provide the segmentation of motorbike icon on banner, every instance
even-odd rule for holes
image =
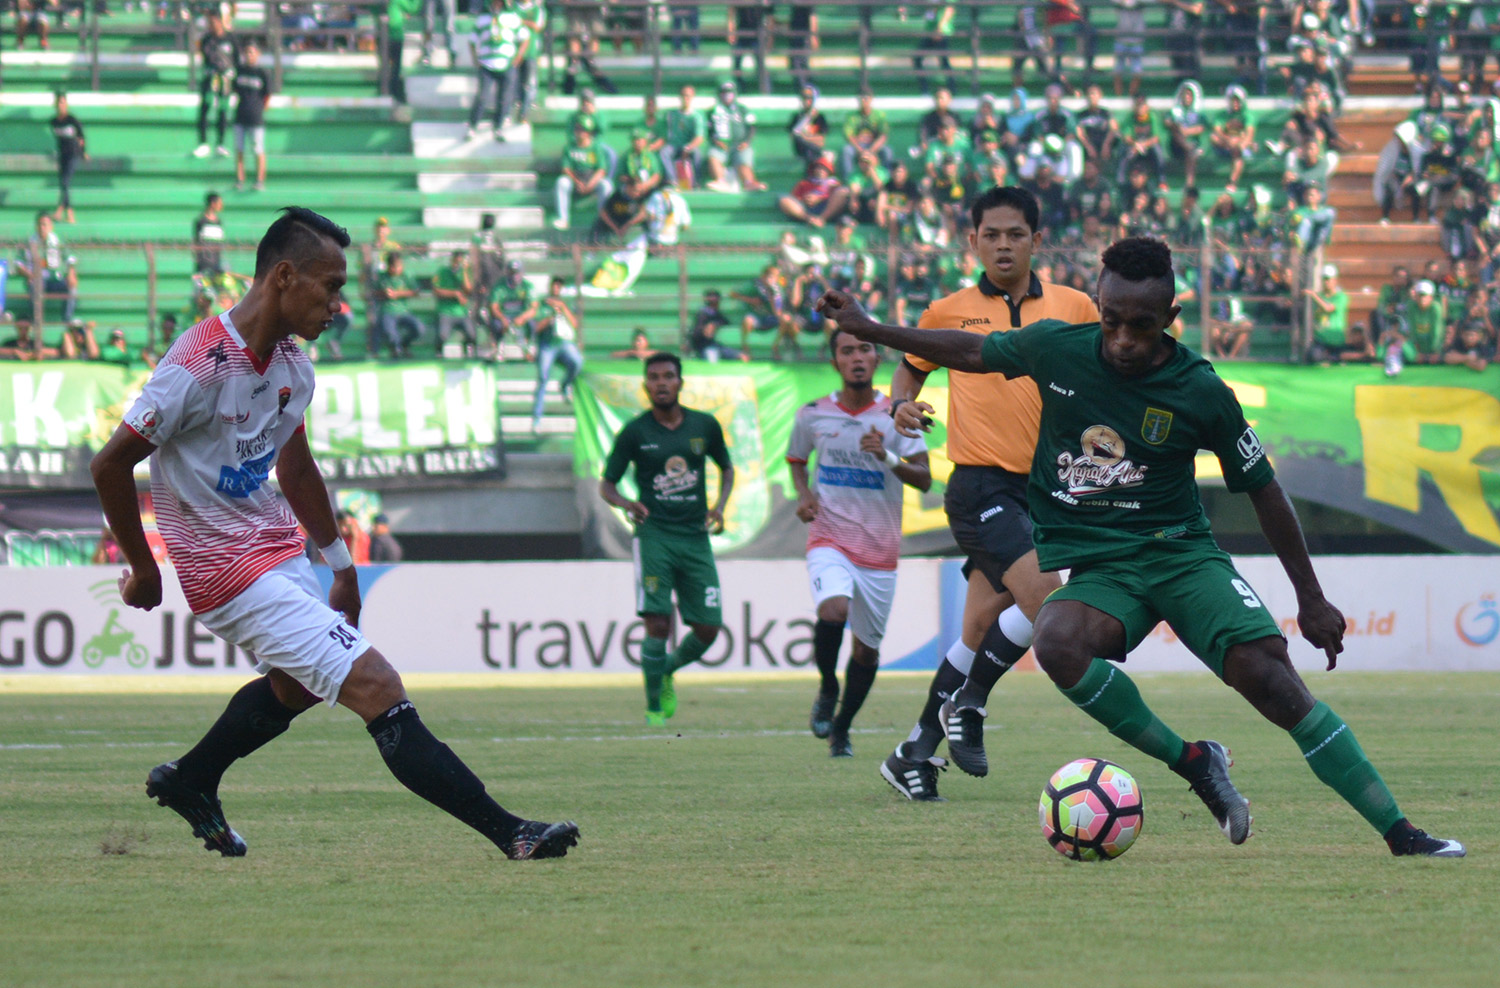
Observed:
[[[84,644],[81,657],[88,667],[97,668],[108,658],[123,656],[131,667],[143,668],[148,662],[148,651],[145,646],[135,641],[135,633],[121,626],[118,621],[119,610],[112,607],[103,629]]]

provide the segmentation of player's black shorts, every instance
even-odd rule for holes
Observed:
[[[976,569],[984,574],[996,592],[1005,592],[1002,575],[1019,558],[1032,550],[1032,528],[1027,509],[1027,476],[996,467],[965,465],[955,465],[948,481],[944,504],[951,532],[967,559],[962,571],[966,578]]]

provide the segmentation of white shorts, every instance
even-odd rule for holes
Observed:
[[[840,550],[827,546],[819,546],[807,551],[807,568],[815,606],[832,597],[850,597],[849,627],[858,640],[872,649],[879,649],[893,602],[897,573],[893,570],[875,570],[854,565]]]
[[[347,625],[342,614],[329,607],[307,557],[300,556],[269,570],[227,604],[198,616],[199,622],[220,638],[251,653],[257,662],[256,670],[263,674],[274,668],[282,670],[331,706],[336,704],[339,691],[354,661],[372,646],[357,628]]]
[[[235,124],[233,128],[234,132],[234,145],[236,153],[243,153],[246,149],[247,138],[250,145],[250,152],[256,155],[265,155],[265,126],[250,126]]]

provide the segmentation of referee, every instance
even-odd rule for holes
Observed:
[[[945,496],[945,509],[954,539],[967,558],[964,566],[967,588],[960,639],[951,646],[930,684],[928,698],[915,728],[882,765],[881,775],[909,800],[937,800],[936,772],[945,762],[934,753],[946,733],[952,759],[967,773],[980,776],[988,772],[981,731],[989,690],[1008,667],[1023,656],[1031,644],[1031,621],[1047,595],[1061,583],[1055,574],[1040,572],[1032,542],[1026,499],[1027,481],[1038,433],[1041,403],[1036,384],[1026,377],[1008,381],[1000,375],[950,372],[946,452],[954,465]],[[918,323],[920,329],[961,329],[981,334],[1016,329],[1047,318],[1076,324],[1098,320],[1097,308],[1085,293],[1041,281],[1031,270],[1032,255],[1041,245],[1039,202],[1030,192],[1018,187],[993,187],[974,201],[969,246],[985,269],[976,284],[932,303]],[[894,371],[891,384],[892,414],[899,432],[911,436],[929,428],[934,407],[917,399],[933,363],[908,355]]]

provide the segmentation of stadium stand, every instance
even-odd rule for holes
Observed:
[[[801,263],[820,260],[835,234],[788,222],[776,204],[805,173],[787,132],[802,81],[813,80],[831,125],[830,151],[842,148],[841,124],[867,85],[889,121],[896,156],[904,158],[933,102],[924,92],[952,80],[955,112],[965,125],[989,92],[1006,112],[1018,55],[1031,54],[1020,79],[1037,107],[1052,80],[1079,87],[1088,80],[1080,51],[1094,51],[1092,76],[1116,120],[1126,121],[1130,99],[1113,95],[1115,76],[1137,82],[1158,119],[1170,113],[1180,81],[1191,74],[1210,120],[1222,114],[1228,85],[1245,86],[1261,146],[1232,194],[1243,240],[1179,253],[1198,275],[1185,338],[1213,349],[1212,327],[1247,317],[1256,325],[1241,356],[1301,360],[1310,313],[1295,301],[1327,262],[1339,267],[1353,322],[1367,321],[1394,263],[1419,266],[1443,256],[1440,224],[1410,222],[1403,210],[1385,227],[1371,189],[1384,147],[1415,107],[1426,32],[1403,3],[1376,3],[1371,24],[1359,5],[1338,24],[1321,4],[1264,6],[1248,23],[1208,16],[1196,30],[1173,21],[1175,6],[1152,5],[1137,36],[1129,3],[1085,3],[1087,28],[1072,26],[1048,3],[861,4],[846,0],[816,4],[816,48],[788,36],[788,17],[762,21],[740,75],[741,101],[757,118],[752,147],[764,191],[683,190],[692,220],[676,244],[651,247],[643,259],[590,237],[595,200],[577,200],[568,231],[552,229],[552,192],[579,100],[567,88],[597,87],[606,141],[623,159],[648,95],[657,94],[664,115],[682,84],[693,84],[706,111],[721,83],[735,76],[724,5],[702,5],[697,37],[650,0],[616,0],[604,15],[597,4],[553,2],[535,53],[540,96],[526,123],[471,134],[466,123],[476,84],[467,44],[473,17],[458,16],[449,45],[424,44],[419,26],[408,26],[403,43],[407,106],[393,100],[384,42],[391,33],[383,2],[342,5],[334,27],[313,27],[288,5],[238,4],[233,31],[264,44],[278,84],[267,116],[269,177],[265,192],[235,191],[228,161],[193,157],[199,26],[178,3],[91,15],[53,31],[50,48],[0,52],[0,123],[8,137],[0,156],[0,248],[13,258],[32,231],[36,214],[56,205],[51,93],[64,88],[87,134],[88,160],[71,182],[77,221],[57,230],[79,262],[79,318],[124,331],[131,347],[145,347],[166,311],[190,319],[194,294],[191,226],[208,190],[225,196],[223,226],[232,269],[248,274],[248,249],[274,207],[291,201],[314,205],[350,228],[360,246],[383,216],[432,306],[427,283],[453,249],[499,245],[540,291],[557,274],[580,291],[581,342],[590,361],[627,348],[639,327],[659,346],[679,346],[705,289],[737,292],[777,253],[784,231],[796,226]],[[1292,110],[1287,81],[1303,82],[1297,49],[1344,53],[1349,70],[1329,80],[1341,136],[1359,148],[1344,151],[1326,189],[1337,218],[1325,247],[1300,258],[1293,207],[1282,193],[1283,156],[1268,149]],[[863,223],[858,235],[887,296],[896,291],[900,257],[915,245]],[[1472,32],[1454,29],[1457,49],[1437,53],[1445,84],[1456,87],[1463,68],[1472,99],[1487,93],[1484,67],[1473,70]],[[1227,189],[1228,163],[1208,153],[1196,179],[1205,213]],[[365,354],[368,298],[352,283],[346,358]],[[1057,276],[1067,278],[1088,249],[1050,230]],[[1483,50],[1498,45],[1494,4],[1475,4]],[[1181,204],[1182,166],[1169,161],[1163,191],[1172,214]],[[24,320],[33,302],[12,271],[7,308]],[[1238,272],[1247,256],[1264,275],[1253,284],[1217,273],[1227,261]],[[737,344],[741,307],[729,301],[727,338]],[[505,378],[531,383],[527,364],[505,363]],[[751,355],[768,357],[772,334],[759,334]],[[1084,101],[1070,92],[1063,106],[1077,114]],[[1138,72],[1130,60],[1136,36],[1143,48]],[[55,320],[58,300],[45,300],[44,320]],[[1033,59],[1047,44],[1048,73]]]

